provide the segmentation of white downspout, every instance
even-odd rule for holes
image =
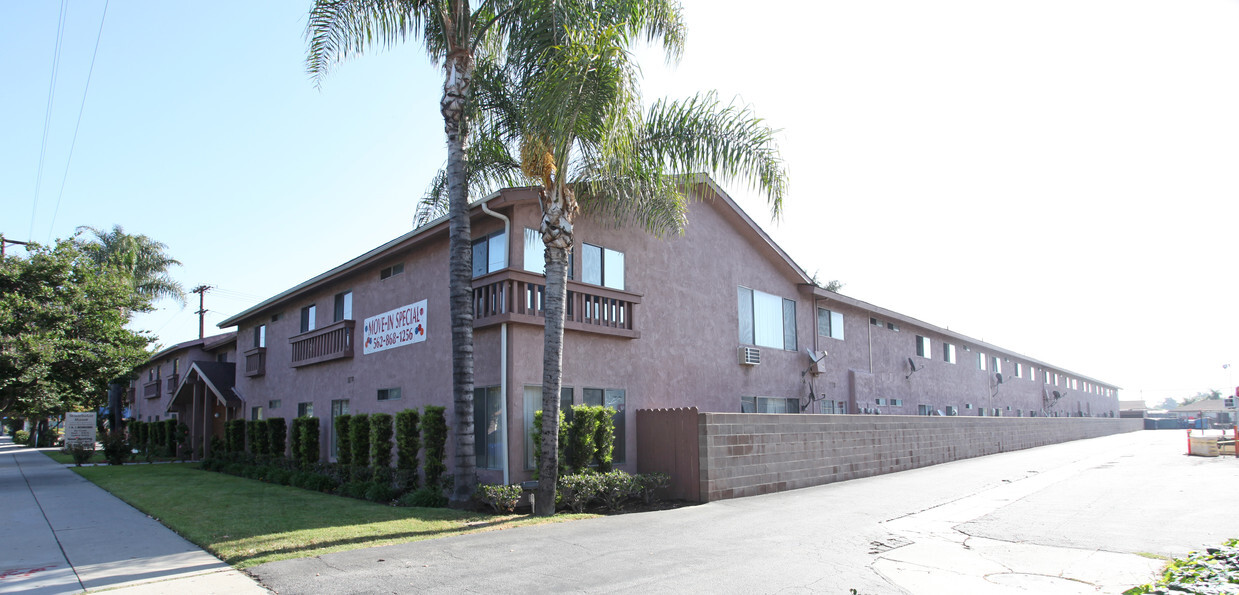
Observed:
[[[508,333],[508,323],[501,323],[500,377],[501,407],[501,421],[500,430],[503,447],[502,468],[504,485],[510,484],[508,428],[508,372],[507,367],[508,345],[507,337]],[[485,201],[480,204],[482,211],[487,214],[503,221],[505,228],[505,238],[508,244],[505,254],[505,269],[510,263],[510,257],[512,242],[510,219],[506,216],[491,210]]]

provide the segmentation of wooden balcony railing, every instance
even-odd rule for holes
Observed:
[[[545,278],[541,275],[508,269],[474,279],[474,326],[478,328],[506,322],[543,325],[545,316]],[[635,324],[634,310],[642,295],[569,280],[565,316],[565,330],[590,332],[637,339],[640,335]]]
[[[157,379],[145,384],[143,387],[143,398],[157,398],[161,396],[161,379]]]
[[[169,393],[173,393],[176,389],[178,384],[179,376],[178,374],[173,374],[166,378],[165,383],[164,390]]]
[[[352,358],[354,354],[353,335],[355,320],[343,320],[313,331],[289,338],[292,349],[291,367],[299,367],[344,358]]]
[[[248,350],[244,353],[245,361],[245,376],[249,377],[253,377],[265,375],[266,355],[266,347],[259,347]]]

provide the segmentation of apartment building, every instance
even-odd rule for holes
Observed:
[[[562,404],[604,404],[616,408],[616,460],[620,468],[636,470],[635,409],[694,407],[705,412],[1037,416],[1117,416],[1116,386],[821,288],[713,182],[703,176],[683,235],[661,238],[581,217],[571,261],[564,343]],[[447,222],[444,218],[417,229],[222,321],[221,328],[236,327],[233,384],[221,389],[223,369],[196,368],[194,378],[166,401],[167,411],[179,411],[202,436],[223,428],[208,419],[316,416],[326,419],[342,413],[389,413],[430,404],[452,408]],[[475,417],[477,466],[483,482],[528,480],[533,467],[532,417],[541,406],[543,250],[537,229],[541,214],[534,189],[503,189],[472,207],[475,329]],[[322,456],[334,457],[335,439],[330,423],[323,423]],[[151,360],[163,367],[169,355],[166,350]]]

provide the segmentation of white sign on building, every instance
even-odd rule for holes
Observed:
[[[427,299],[412,304],[370,317],[365,319],[363,327],[363,354],[369,354],[409,344],[426,341],[426,317]]]
[[[65,416],[65,442],[67,446],[80,445],[90,447],[96,443],[96,412],[67,412]]]

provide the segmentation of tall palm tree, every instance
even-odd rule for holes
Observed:
[[[444,66],[444,83],[440,106],[448,147],[446,181],[449,209],[449,303],[452,334],[453,384],[456,442],[453,501],[460,503],[469,500],[476,482],[473,422],[473,325],[471,271],[471,232],[467,206],[468,192],[465,176],[465,153],[470,141],[466,114],[471,108],[474,72],[478,58],[500,43],[507,25],[519,4],[516,0],[483,0],[475,9],[468,0],[316,0],[309,16],[306,33],[309,44],[307,68],[317,87],[334,64],[372,48],[383,49],[410,38],[423,44],[431,60]]]
[[[681,174],[706,171],[724,179],[741,178],[768,197],[774,214],[779,214],[787,177],[774,142],[774,133],[747,108],[721,104],[711,92],[680,102],[659,101],[647,113],[642,110],[635,67],[627,50],[637,33],[653,39],[668,31],[682,41],[678,6],[670,2],[650,2],[650,13],[578,12],[533,59],[508,61],[503,68],[481,70],[478,85],[477,148],[470,154],[470,180],[477,186],[512,184],[521,181],[539,186],[542,217],[540,230],[545,246],[545,325],[543,365],[543,428],[536,515],[553,515],[558,471],[557,448],[568,256],[576,241],[573,224],[580,211],[660,235],[681,232],[686,221],[687,204],[695,186]],[[525,40],[513,36],[512,47]]]
[[[174,300],[183,307],[186,303],[186,295],[182,285],[168,274],[169,267],[182,265],[179,261],[170,257],[166,252],[168,246],[145,235],[131,235],[126,233],[121,225],[114,225],[110,231],[88,226],[77,227],[77,237],[87,232],[93,235],[91,240],[77,239],[78,244],[84,253],[100,266],[114,268],[127,276],[137,294],[152,301],[165,298]]]

